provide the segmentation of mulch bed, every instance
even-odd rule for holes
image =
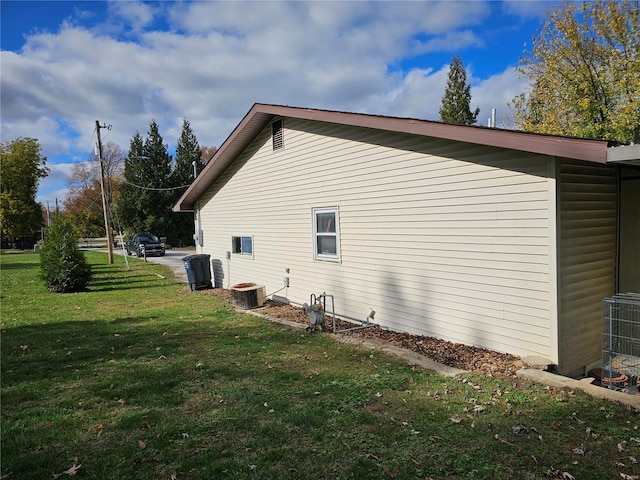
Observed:
[[[523,363],[519,357],[486,349],[458,343],[454,343],[431,337],[392,331],[377,327],[369,328],[340,333],[338,335],[348,335],[387,343],[394,346],[411,350],[442,364],[469,371],[482,373],[488,375],[515,377],[515,372],[523,367]],[[302,324],[309,325],[309,315],[302,312],[301,308],[268,300],[264,308],[259,310],[272,317]],[[231,303],[231,295],[229,290],[223,289],[213,289],[206,292]],[[356,325],[337,318],[336,325],[338,330],[349,328]],[[330,319],[324,327],[324,332],[332,332],[332,327]]]

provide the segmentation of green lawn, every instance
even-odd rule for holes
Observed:
[[[531,479],[560,477],[565,472],[578,479],[632,479],[640,475],[640,417],[628,408],[574,392],[559,392],[519,380],[468,375],[457,378],[443,378],[376,351],[337,342],[328,334],[310,334],[237,312],[228,304],[205,292],[192,292],[176,281],[165,267],[131,259],[131,270],[126,270],[121,256],[113,266],[106,263],[106,254],[86,252],[95,276],[87,292],[72,294],[49,294],[40,280],[38,254],[3,252],[1,256],[2,384],[1,479],[39,479],[75,477],[85,479],[445,479]]]

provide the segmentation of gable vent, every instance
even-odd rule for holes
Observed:
[[[278,150],[284,148],[283,127],[283,120],[282,119],[272,122],[272,133],[273,151]]]

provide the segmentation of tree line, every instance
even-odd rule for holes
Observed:
[[[573,2],[566,0],[549,12],[539,33],[532,40],[532,48],[524,52],[517,70],[528,82],[528,88],[508,104],[515,129],[529,132],[610,140],[621,143],[640,143],[640,4],[637,0]],[[151,121],[146,138],[137,133],[132,137],[127,155],[116,144],[108,143],[102,152],[106,176],[105,188],[115,231],[151,231],[176,246],[192,244],[193,222],[192,216],[172,213],[171,208],[214,152],[216,147],[201,147],[188,121],[184,120],[174,157],[170,156],[156,122]],[[35,200],[39,180],[47,175],[46,159],[36,138],[21,138],[1,145],[2,175],[0,179],[0,219],[3,239],[36,236],[42,222],[42,208]],[[69,182],[69,195],[64,202],[64,210],[79,236],[96,236],[105,234],[100,195],[100,179],[97,159],[94,155],[89,161],[75,166]],[[446,87],[439,112],[441,122],[471,126],[476,123],[480,108],[471,109],[471,89],[461,57],[455,54],[450,65]]]
[[[184,246],[193,244],[194,225],[192,215],[172,213],[171,208],[216,151],[216,147],[201,146],[188,120],[184,119],[174,156],[170,155],[155,119],[151,121],[146,138],[137,131],[131,139],[129,151],[125,154],[119,146],[111,142],[103,146],[102,153],[105,192],[110,215],[112,232],[118,233],[151,232],[165,238],[172,246]],[[4,247],[8,241],[27,240],[32,243],[40,238],[40,229],[49,223],[42,206],[35,201],[39,180],[47,176],[46,158],[37,139],[19,138],[2,144],[2,164],[0,217]],[[78,237],[97,237],[106,235],[101,196],[100,163],[97,154],[91,154],[87,161],[75,164],[67,182],[68,194],[63,203],[64,215]]]
[[[215,147],[201,147],[189,123],[185,118],[174,156],[170,155],[155,119],[151,121],[146,138],[137,131],[131,139],[128,152],[124,154],[118,145],[107,143],[103,149],[103,168],[105,175],[104,187],[110,211],[111,227],[117,233],[151,232],[166,239],[173,246],[185,246],[193,243],[194,224],[192,216],[172,213],[171,208],[202,169],[207,161],[215,152]],[[64,203],[65,213],[76,229],[79,236],[88,237],[105,235],[101,198],[100,172],[98,158],[94,155],[89,161],[76,165],[69,181],[70,191]]]

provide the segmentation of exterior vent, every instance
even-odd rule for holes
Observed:
[[[237,307],[243,309],[250,309],[263,306],[266,300],[266,290],[264,286],[260,286],[254,283],[243,283],[235,285],[230,288],[232,296],[232,304]]]
[[[272,122],[272,133],[273,151],[285,148],[284,147],[283,128],[283,119]]]

